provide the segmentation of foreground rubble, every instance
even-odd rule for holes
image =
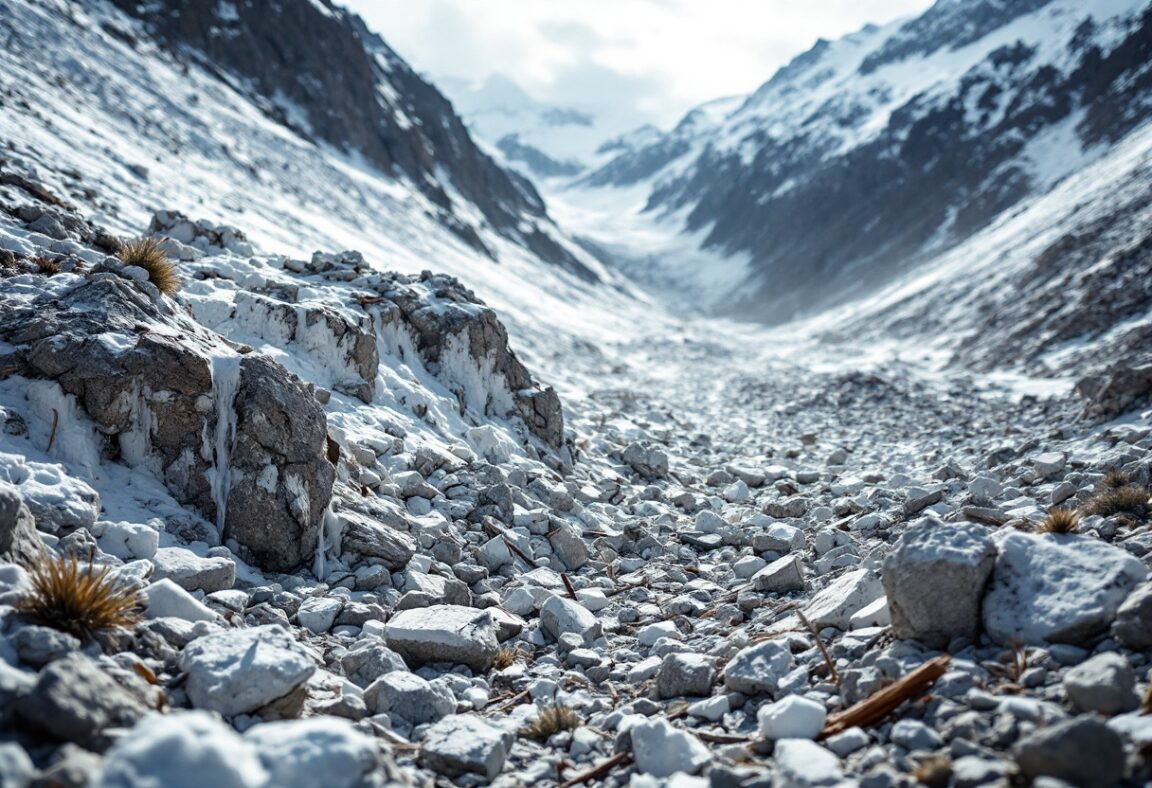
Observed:
[[[819,371],[756,349],[748,337],[707,334],[691,325],[564,360],[597,388],[568,405],[567,433],[556,392],[538,383],[514,354],[497,316],[450,277],[383,275],[355,253],[317,254],[307,261],[256,255],[241,233],[163,212],[152,222],[186,281],[179,299],[166,298],[97,245],[107,236],[61,206],[1,216],[0,245],[9,251],[0,284],[0,765],[4,785],[181,785],[190,772],[204,785],[554,784],[572,780],[629,786],[982,785],[1043,776],[1079,786],[1145,783],[1152,722],[1141,711],[1149,676],[1152,412],[1135,396],[1124,420],[1097,423],[1069,392],[1040,399],[991,390],[959,371],[933,377],[902,363]],[[144,618],[132,629],[84,642],[17,613],[39,545],[104,566],[141,593]],[[1088,510],[1073,534],[1042,532],[1053,506]],[[1125,508],[1100,498],[1127,487]]]

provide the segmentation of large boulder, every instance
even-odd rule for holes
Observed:
[[[65,274],[52,278],[52,285],[31,298],[6,281],[0,283],[0,340],[16,348],[5,360],[25,377],[53,381],[59,388],[36,389],[59,413],[74,438],[58,450],[65,460],[89,465],[111,457],[147,469],[159,477],[178,501],[198,508],[227,537],[250,549],[256,563],[267,570],[293,570],[314,553],[321,520],[331,495],[335,471],[325,456],[326,418],[309,387],[267,357],[238,355],[221,337],[199,325],[164,299],[152,297],[135,283],[109,271],[83,277]]]
[[[1145,579],[1146,571],[1141,561],[1125,551],[1089,537],[1077,535],[1035,535],[1012,531],[999,538],[999,553],[983,603],[982,618],[987,634],[1000,644],[1043,645],[1049,643],[1085,644],[1108,629],[1130,592]]]
[[[897,638],[917,640],[931,648],[944,648],[953,638],[963,637],[974,641],[978,633],[983,592],[995,561],[996,547],[985,528],[967,523],[945,524],[933,519],[927,519],[907,530],[883,566],[882,581],[887,597],[893,632]]]
[[[13,485],[0,481],[0,561],[6,561],[23,565],[29,565],[44,547],[36,530],[33,518],[18,489]]]

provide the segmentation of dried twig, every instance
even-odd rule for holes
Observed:
[[[53,420],[49,440],[47,446],[46,451],[51,451],[56,436],[59,419],[59,413],[57,409],[53,408],[52,410],[53,414]]]
[[[946,672],[951,660],[950,656],[944,655],[930,660],[893,683],[847,709],[829,717],[821,734],[821,738],[835,734],[852,727],[868,727],[879,723],[906,701],[921,696],[941,676]]]
[[[607,759],[596,766],[562,783],[560,788],[571,788],[603,777],[616,767],[624,764],[631,760],[631,752],[621,752]]]
[[[698,731],[694,733],[700,740],[708,743],[721,744],[731,744],[750,743],[754,740],[749,737],[721,734],[715,734],[704,731]]]
[[[513,696],[506,702],[500,706],[491,710],[494,712],[502,712],[518,704],[530,695],[527,691],[522,691]]]
[[[819,651],[834,683],[839,687],[841,683],[840,677],[832,660],[820,636],[818,631],[808,618],[801,611],[797,610],[796,614],[804,625],[808,628],[812,635]]]
[[[560,576],[566,589],[568,596],[573,600],[577,600],[576,590],[566,573],[561,573]]]

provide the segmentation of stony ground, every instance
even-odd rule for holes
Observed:
[[[1145,784],[1152,724],[1141,712],[1152,637],[1150,496],[1152,413],[1129,401],[1111,422],[1085,417],[1085,402],[1071,392],[1023,395],[989,377],[936,369],[847,344],[832,346],[715,322],[684,322],[609,346],[583,346],[535,373],[566,379],[569,445],[524,451],[496,419],[437,445],[391,424],[387,441],[348,414],[390,414],[412,431],[445,408],[428,387],[420,400],[363,390],[370,382],[417,386],[410,378],[377,377],[375,366],[351,388],[313,392],[326,407],[336,482],[316,564],[287,573],[272,571],[249,533],[212,544],[204,522],[106,522],[69,466],[29,459],[49,429],[27,394],[52,376],[44,354],[21,351],[15,332],[0,352],[38,371],[35,383],[4,372],[4,452],[0,459],[0,587],[0,785],[206,785],[555,784],[567,781],[636,786],[866,785]],[[64,303],[77,288],[139,283],[144,316],[169,326],[216,313],[222,292],[237,305],[252,293],[323,314],[303,293],[376,282],[373,299],[402,298],[346,257],[251,263],[249,248],[183,254],[196,278],[176,307],[75,232],[65,252],[50,243],[43,211],[11,230],[42,253],[100,260],[51,277],[28,255],[11,255],[0,297],[45,292]],[[36,542],[95,563],[141,594],[143,621],[83,640],[24,610]],[[1068,533],[1045,533],[1053,507],[1083,511]],[[210,414],[222,384],[217,376],[192,393]],[[247,434],[266,434],[239,414],[233,468]],[[481,421],[466,385],[458,392],[460,417]],[[285,373],[282,391],[314,391]],[[448,361],[422,366],[432,386]],[[467,297],[441,281],[436,299]],[[427,310],[404,308],[406,320],[430,320]],[[65,330],[49,340],[55,352],[70,341]],[[74,368],[54,372],[64,386]]]

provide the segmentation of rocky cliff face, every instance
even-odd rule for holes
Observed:
[[[114,0],[121,9],[142,19],[173,55],[199,63],[254,100],[269,115],[306,138],[354,154],[387,173],[407,179],[428,197],[438,220],[479,251],[492,254],[460,202],[473,203],[490,226],[550,262],[595,278],[565,247],[550,237],[554,232],[541,199],[529,181],[503,169],[477,148],[447,99],[419,75],[358,17],[326,0],[241,0],[218,3],[178,0],[143,3],[136,0]]]
[[[1073,2],[955,2],[943,0],[917,19],[885,28],[869,28],[834,43],[822,42],[778,73],[735,110],[711,122],[685,124],[659,140],[625,155],[587,179],[587,183],[622,185],[650,179],[649,211],[686,214],[685,231],[703,233],[705,247],[750,256],[749,279],[731,297],[745,314],[772,321],[856,295],[973,234],[1027,198],[1037,195],[1148,120],[1151,113],[1152,10],[1141,0],[1095,10]]]

